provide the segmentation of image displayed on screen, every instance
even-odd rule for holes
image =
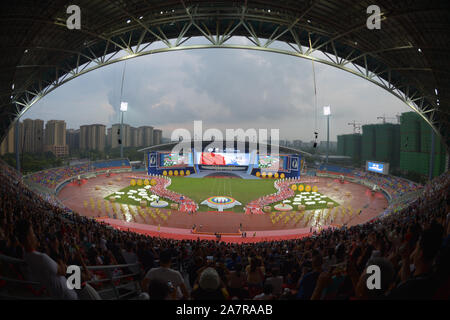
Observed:
[[[383,173],[384,171],[384,165],[380,163],[368,162],[367,170],[370,171],[379,173]]]
[[[259,155],[258,158],[258,168],[263,169],[269,171],[275,171],[287,169],[285,167],[285,157],[274,156],[268,155]]]
[[[198,164],[203,165],[208,165],[229,166],[245,166],[249,165],[250,159],[250,154],[242,153],[218,153],[204,152],[198,155]]]
[[[192,155],[191,153],[183,155],[184,154],[170,153],[168,154],[161,154],[161,166],[164,167],[180,167],[193,166]]]

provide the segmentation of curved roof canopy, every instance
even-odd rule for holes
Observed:
[[[450,1],[414,0],[409,1],[381,0],[375,2],[381,9],[381,29],[369,30],[366,24],[368,18],[367,9],[374,2],[363,0],[223,0],[78,0],[74,1],[50,0],[31,1],[17,0],[12,3],[3,3],[0,15],[1,56],[0,63],[0,136],[4,136],[7,130],[15,120],[43,96],[73,78],[104,65],[141,55],[166,51],[202,47],[186,45],[192,37],[201,36],[207,39],[210,47],[248,48],[289,54],[329,64],[360,76],[384,88],[402,100],[426,119],[449,146],[450,64]],[[77,4],[81,10],[81,30],[67,29],[67,6]],[[228,45],[234,36],[245,36],[253,46]],[[161,42],[164,48],[149,50],[154,42]],[[281,49],[274,45],[282,42],[291,50]],[[316,54],[320,51],[325,54],[320,57]]]

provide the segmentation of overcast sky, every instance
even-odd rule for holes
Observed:
[[[149,125],[163,129],[163,136],[169,138],[174,129],[181,128],[192,130],[194,120],[203,120],[203,128],[217,128],[223,131],[227,128],[280,129],[280,139],[311,141],[314,137],[315,121],[313,74],[310,60],[267,52],[227,49],[206,49],[163,53],[136,58],[127,61],[124,86],[123,100],[129,102],[129,110],[125,116],[125,122],[133,126]],[[410,111],[401,101],[377,86],[354,75],[326,65],[315,63],[318,99],[318,122],[319,140],[326,140],[326,120],[322,115],[322,105],[332,105],[331,140],[336,140],[336,134],[353,133],[353,128],[347,124],[355,120],[360,123],[381,123],[376,118],[384,114],[392,118],[398,113]],[[121,78],[124,62],[120,62],[97,70],[69,82],[45,97],[30,109],[22,118],[59,119],[66,120],[68,128],[78,128],[83,124],[101,123],[108,126],[119,121],[119,109]]]

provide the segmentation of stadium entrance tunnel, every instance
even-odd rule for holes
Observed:
[[[68,29],[66,6],[43,1],[17,8],[17,16],[8,17],[18,23],[9,23],[2,30],[5,36],[0,87],[0,135],[3,139],[12,125],[35,103],[60,86],[77,77],[107,65],[144,55],[181,50],[212,48],[247,49],[279,53],[307,59],[335,67],[358,76],[379,86],[400,99],[429,123],[448,148],[449,142],[450,68],[450,61],[439,53],[443,50],[441,38],[450,33],[450,3],[441,1],[431,12],[424,1],[417,1],[412,4],[397,2],[382,3],[381,29],[373,30],[368,28],[367,4],[363,2],[350,6],[341,0],[325,1],[259,1],[245,0],[229,2],[208,0],[172,1],[157,1],[151,2],[138,0],[133,2],[115,2],[81,1],[79,5],[82,16],[80,30]],[[443,25],[442,30],[430,29],[427,24],[429,13],[434,21]],[[189,44],[198,37],[202,37],[206,43]],[[410,23],[416,28],[407,28]]]

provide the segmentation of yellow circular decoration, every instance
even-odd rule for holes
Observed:
[[[180,176],[184,176],[184,174],[185,174],[183,170],[180,170],[180,174],[179,172]]]
[[[133,178],[130,182],[131,187],[132,186],[135,186],[136,184],[136,182]]]
[[[308,185],[305,187],[305,191],[308,192],[312,191],[311,190],[311,186],[309,185]]]
[[[173,174],[172,170],[169,170],[168,175],[170,176],[174,175]]]
[[[297,185],[293,184],[292,186],[291,184],[291,189],[294,191],[298,190],[297,189]]]
[[[255,177],[260,177],[261,175],[261,174],[258,170],[255,175],[257,176]]]
[[[142,186],[143,182],[142,179],[138,179],[137,181],[137,185],[140,186]]]
[[[268,178],[272,178],[273,174],[274,173],[270,172],[268,174]]]
[[[147,179],[144,180],[144,185],[147,185],[145,186],[149,185],[149,180]]]
[[[167,171],[165,169],[163,172],[163,176],[167,176]]]
[[[317,186],[313,186],[312,189],[313,192],[317,192],[318,191],[318,187]]]
[[[157,183],[155,179],[151,179],[150,184],[151,186],[155,186]]]
[[[175,176],[178,176],[178,170],[175,170],[174,173]]]
[[[280,176],[281,179],[284,179],[285,178],[285,174],[283,173],[281,173]]]
[[[274,174],[274,177],[276,178],[280,177],[279,176],[278,172]]]
[[[186,170],[186,174],[187,176],[191,174],[190,170]]]
[[[298,191],[302,192],[302,190],[303,192],[305,188],[304,185],[300,184],[298,187]]]
[[[265,178],[266,176],[266,172],[262,172],[261,176],[263,177],[261,178]]]

